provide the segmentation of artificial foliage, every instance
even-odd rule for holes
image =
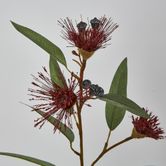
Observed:
[[[83,128],[82,114],[84,110],[85,105],[89,107],[91,106],[90,101],[92,100],[105,101],[105,118],[109,130],[107,138],[98,156],[94,159],[92,159],[91,166],[93,166],[108,152],[122,144],[135,139],[151,138],[157,140],[165,138],[163,129],[158,125],[160,125],[158,117],[148,110],[140,106],[132,100],[127,97],[127,82],[128,76],[127,61],[127,57],[121,62],[114,76],[110,86],[109,92],[106,93],[102,87],[91,80],[84,77],[84,73],[88,64],[88,60],[93,56],[95,56],[95,52],[100,49],[108,49],[113,32],[119,27],[111,18],[104,16],[100,18],[95,17],[85,22],[81,19],[78,23],[74,23],[69,17],[59,20],[58,23],[62,29],[62,38],[65,39],[72,48],[71,55],[74,65],[79,66],[79,71],[76,72],[69,68],[66,61],[65,56],[60,48],[40,34],[28,28],[13,22],[11,22],[15,29],[47,52],[49,56],[49,69],[43,68],[36,74],[32,74],[32,82],[30,87],[28,90],[29,94],[29,98],[31,105],[27,105],[34,112],[39,113],[39,118],[35,119],[34,126],[40,128],[48,121],[52,124],[54,134],[58,130],[68,139],[71,150],[78,158],[80,162],[80,166],[86,165],[84,158],[84,141]],[[133,125],[133,129],[128,137],[110,146],[109,144],[110,136],[120,124],[124,118],[126,111],[128,111],[132,114],[131,125]],[[39,159],[14,153],[0,152],[0,155],[2,155],[19,158],[43,166],[50,166],[57,165]],[[74,149],[75,134],[78,134],[79,142],[79,149]],[[70,76],[69,78],[65,78],[63,72],[68,72]],[[65,66],[65,71],[61,71],[61,65]],[[75,125],[78,131],[72,131]]]

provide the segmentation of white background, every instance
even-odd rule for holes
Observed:
[[[56,1],[56,0],[27,0],[0,0],[0,107],[0,151],[4,151],[13,152],[36,157],[54,163],[58,166],[64,166],[68,165],[75,166],[79,165],[78,157],[71,152],[69,147],[68,140],[60,133],[53,134],[53,129],[51,125],[47,123],[41,130],[33,127],[34,123],[33,120],[40,116],[35,113],[31,112],[29,108],[19,103],[20,101],[24,102],[28,102],[27,90],[32,80],[30,74],[34,74],[42,70],[42,66],[48,66],[48,55],[41,49],[16,31],[11,25],[10,20],[11,20],[28,27],[42,34],[55,43],[61,48],[66,56],[70,68],[76,69],[72,61],[71,48],[67,48],[68,43],[60,37],[60,28],[56,22],[61,18],[69,17],[79,22],[81,14],[84,21],[95,17],[99,17],[105,15],[111,18],[121,26],[113,34],[111,45],[105,49],[97,51],[93,57],[88,62],[86,73],[86,77],[90,79],[104,88],[106,92],[108,91],[113,75],[121,61],[128,56],[128,97],[132,99],[142,107],[147,107],[155,114],[159,116],[162,127],[166,130],[166,110],[165,106],[166,96],[166,31],[166,0],[103,0],[99,1],[93,0],[71,0],[67,1],[63,0]],[[166,150],[166,144],[165,140],[142,139],[129,142],[121,146],[104,156],[96,166],[107,166],[111,165],[116,166],[165,166],[166,160],[165,156]],[[83,114],[85,149],[85,166],[89,166],[91,162],[99,153],[107,136],[108,130],[104,113],[104,102],[91,102],[92,108],[85,107]],[[131,114],[127,113],[122,123],[112,135],[112,144],[130,135],[132,129],[131,118]],[[32,166],[33,164],[23,161],[17,159],[0,156],[0,166]],[[77,148],[78,141],[77,138],[74,146]],[[65,74],[65,69],[62,68]]]

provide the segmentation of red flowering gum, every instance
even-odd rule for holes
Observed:
[[[132,115],[132,122],[134,126],[132,134],[133,139],[134,138],[140,138],[149,137],[157,140],[160,139],[166,138],[161,134],[165,134],[164,133],[163,129],[159,127],[159,120],[157,116],[153,115],[151,114],[153,113],[149,113],[149,117],[150,118],[146,119],[142,117],[138,117],[134,118]],[[147,112],[148,114],[148,110],[144,110]]]
[[[93,55],[94,51],[98,50],[100,48],[104,48],[109,40],[111,40],[111,36],[112,32],[119,26],[115,23],[113,23],[111,18],[107,19],[105,16],[99,19],[95,18],[91,20],[89,26],[88,24],[82,21],[77,24],[76,27],[73,25],[72,20],[69,19],[69,18],[59,21],[59,24],[62,26],[63,30],[63,37],[68,41],[70,45],[75,46],[77,47],[79,52],[85,60],[86,59],[87,59]]]
[[[84,90],[80,95],[80,92],[74,93],[74,89],[75,90],[77,85],[76,81],[72,76],[70,80],[68,80],[69,84],[69,86],[67,87],[63,87],[63,88],[52,82],[46,69],[44,68],[43,68],[47,76],[46,76],[40,72],[38,73],[38,77],[33,76],[34,82],[32,82],[32,85],[36,88],[32,89],[33,88],[27,89],[32,93],[29,95],[33,97],[29,100],[34,100],[39,102],[39,104],[34,105],[32,108],[35,110],[41,110],[45,112],[43,116],[35,121],[35,127],[39,125],[40,123],[40,129],[50,116],[56,114],[56,118],[59,122],[58,123],[53,126],[55,126],[54,130],[58,129],[60,126],[60,122],[62,122],[67,126],[71,128],[72,128],[71,117],[75,112],[74,112],[72,107],[74,106],[77,100],[81,100],[83,102],[90,98],[90,94],[88,90]]]

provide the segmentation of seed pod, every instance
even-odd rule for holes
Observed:
[[[96,17],[90,21],[91,25],[91,26],[93,29],[97,29],[101,23],[100,19],[99,21]]]
[[[96,84],[91,84],[90,87],[90,95],[95,96],[96,96],[100,97],[104,95],[104,91],[102,87],[101,87]]]
[[[87,23],[81,21],[81,22],[77,24],[78,31],[81,32],[85,31],[86,27],[87,27]]]
[[[98,87],[96,96],[99,96],[100,97],[104,95],[104,89],[102,87]]]
[[[86,89],[90,87],[91,83],[91,81],[87,79],[83,81],[82,85],[83,89]]]
[[[97,93],[97,91],[99,87],[97,84],[91,84],[90,87],[90,95],[94,96],[98,96],[96,95]]]

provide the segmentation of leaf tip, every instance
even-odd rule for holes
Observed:
[[[11,24],[15,27],[13,28],[17,28],[18,23],[17,25],[14,21],[10,20]]]
[[[14,25],[16,24],[11,20],[10,21],[12,25]]]
[[[123,61],[124,62],[126,62],[126,64],[128,60],[126,56]]]

